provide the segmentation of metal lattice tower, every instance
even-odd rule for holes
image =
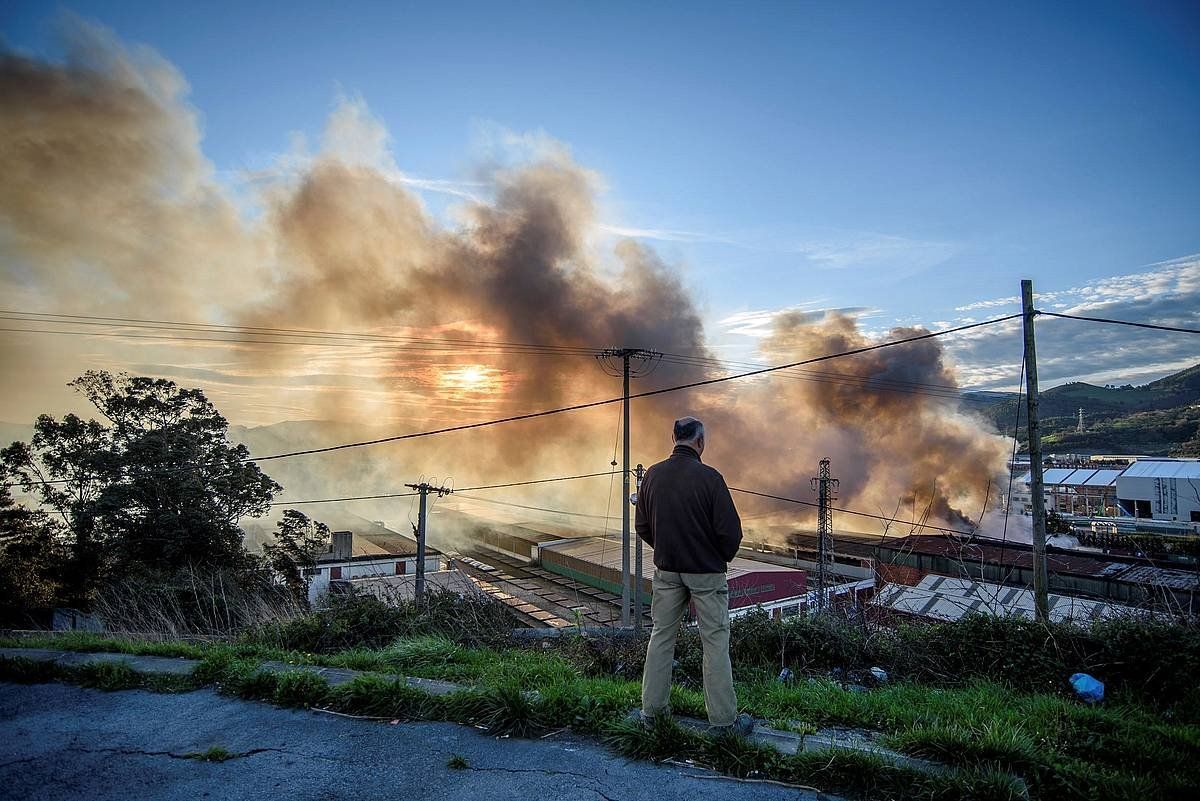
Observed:
[[[824,611],[826,604],[826,590],[828,579],[827,563],[831,560],[833,547],[832,536],[833,532],[831,500],[836,500],[835,494],[840,480],[830,477],[830,459],[824,458],[819,463],[818,476],[811,479],[811,487],[818,492],[818,518],[817,605],[819,611]]]

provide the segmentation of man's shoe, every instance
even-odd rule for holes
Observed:
[[[633,709],[628,713],[624,719],[625,723],[639,728],[643,730],[651,730],[658,722],[670,717],[669,713],[663,713],[653,716],[648,716],[640,709]]]
[[[753,718],[745,713],[738,715],[733,724],[725,726],[709,726],[708,733],[715,738],[737,737],[744,738],[749,738],[753,733],[755,726]]]
[[[625,718],[626,723],[644,731],[650,729],[653,724],[652,719],[644,714],[641,709],[634,709],[629,712]]]

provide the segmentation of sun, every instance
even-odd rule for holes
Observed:
[[[494,368],[480,364],[472,364],[458,366],[441,370],[438,379],[440,387],[450,395],[460,395],[489,393],[497,389],[499,382],[499,371]]]

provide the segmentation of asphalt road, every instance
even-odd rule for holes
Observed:
[[[810,801],[828,796],[768,784],[736,782],[696,770],[627,761],[593,743],[562,735],[543,740],[496,739],[469,727],[438,723],[395,724],[352,720],[314,712],[288,710],[225,698],[205,690],[173,696],[138,691],[104,692],[55,683],[29,686],[0,683],[0,797],[32,800],[239,799],[398,799],[488,801],[555,799],[615,801],[687,799],[691,801],[758,801],[783,798]],[[185,757],[217,746],[242,756],[220,763],[202,762]],[[446,766],[452,755],[463,755],[470,767],[457,771]]]

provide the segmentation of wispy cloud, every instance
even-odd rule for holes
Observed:
[[[731,239],[716,235],[692,231],[656,228],[649,228],[603,223],[595,225],[597,230],[613,236],[671,242],[737,244]]]
[[[1040,317],[1037,326],[1039,378],[1045,387],[1069,381],[1142,383],[1200,362],[1200,345],[1188,334],[1175,334],[1087,322]],[[1200,253],[1152,265],[1138,272],[1105,277],[1070,288],[1036,293],[1035,306],[1063,313],[1196,328],[1200,325]],[[1020,371],[1020,321],[1012,321],[955,338],[948,343],[965,379],[991,387],[1016,386]],[[1016,297],[980,301],[956,308],[957,312],[1019,305]]]
[[[953,256],[958,250],[958,245],[949,242],[915,239],[906,237],[865,232],[857,232],[825,240],[810,241],[794,244],[788,249],[805,257],[818,265],[831,269],[845,269],[855,267],[886,266],[898,269],[922,269],[941,263]]]
[[[767,337],[773,332],[775,321],[783,315],[801,315],[809,322],[819,322],[831,314],[839,314],[857,318],[861,318],[872,314],[876,311],[866,307],[814,308],[815,303],[810,303],[774,309],[747,310],[729,315],[717,321],[717,325],[724,334],[738,335],[759,338]]]

